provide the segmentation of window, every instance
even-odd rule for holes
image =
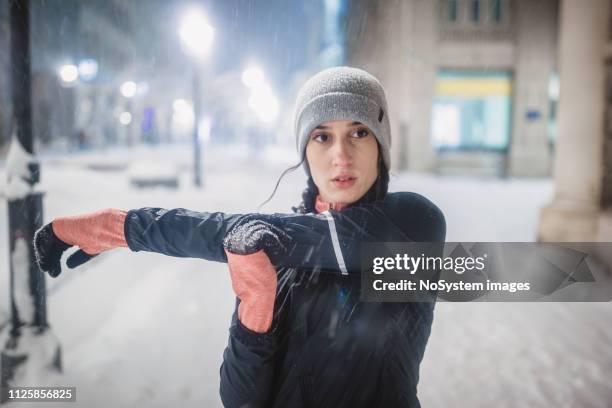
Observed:
[[[491,0],[490,5],[490,13],[491,21],[494,23],[499,24],[501,23],[503,19],[502,8],[502,0]]]
[[[480,0],[471,0],[470,11],[470,17],[472,22],[477,23],[480,21],[481,7]]]
[[[447,18],[449,22],[457,22],[458,18],[458,0],[448,0],[447,3]]]
[[[508,146],[511,122],[511,104],[512,76],[510,72],[504,71],[441,71],[437,73],[436,88],[436,93],[432,108],[431,125],[431,141],[436,148],[444,150],[453,149],[465,149],[506,150]]]

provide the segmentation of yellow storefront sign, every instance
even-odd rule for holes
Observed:
[[[436,91],[437,96],[491,96],[495,95],[502,96],[508,96],[511,92],[511,83],[508,79],[498,78],[462,78],[458,79],[452,78],[441,78],[437,80]]]

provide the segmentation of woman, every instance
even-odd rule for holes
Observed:
[[[68,266],[74,267],[103,251],[121,246],[183,257],[195,257],[228,263],[237,301],[221,371],[221,400],[228,407],[418,407],[417,391],[419,368],[433,320],[433,303],[359,303],[361,243],[369,241],[399,241],[444,242],[446,228],[443,214],[432,202],[414,192],[388,193],[391,138],[384,90],[376,78],[362,70],[346,67],[326,69],[313,77],[300,89],[296,104],[295,127],[297,146],[309,181],[301,202],[292,214],[246,214],[202,213],[181,209],[144,208],[127,211],[112,209],[82,216],[57,218],[37,233],[34,241],[40,268],[54,276],[59,275],[61,253],[74,244],[82,248],[68,259]]]

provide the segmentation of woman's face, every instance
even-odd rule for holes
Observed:
[[[322,123],[311,132],[306,148],[306,156],[312,177],[319,190],[320,197],[324,202],[350,204],[360,199],[374,183],[378,175],[378,146],[375,136],[369,128],[360,123],[347,120],[337,120]]]

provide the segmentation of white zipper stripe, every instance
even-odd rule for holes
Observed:
[[[329,226],[330,230],[330,234],[332,241],[334,250],[340,269],[342,275],[348,275],[348,273],[341,250],[338,236],[335,224],[334,218],[329,211],[324,211],[323,213],[327,219]]]

